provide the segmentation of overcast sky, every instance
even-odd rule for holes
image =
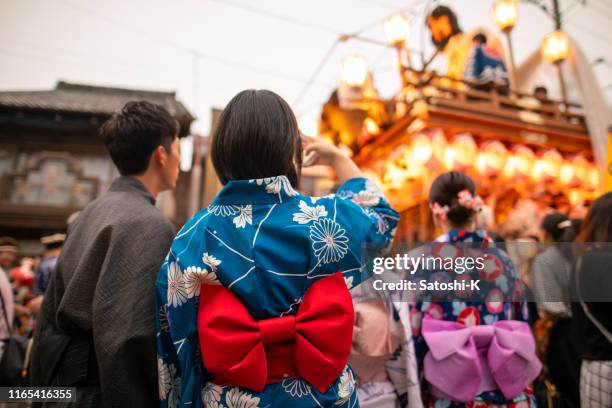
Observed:
[[[210,108],[223,106],[238,91],[248,88],[268,88],[285,97],[297,113],[315,117],[337,82],[341,58],[356,51],[365,56],[374,74],[376,85],[384,97],[392,94],[399,88],[399,78],[393,67],[394,51],[385,47],[354,41],[337,44],[313,84],[306,88],[306,83],[340,34],[361,30],[366,37],[384,40],[383,19],[398,9],[410,10],[413,16],[409,48],[429,54],[433,51],[427,31],[422,28],[425,9],[438,2],[423,0],[262,0],[258,1],[238,0],[113,0],[97,1],[75,0],[0,0],[0,90],[52,89],[58,80],[101,85],[160,90],[175,90],[179,97],[199,118],[195,130],[207,135],[210,124]],[[601,87],[605,87],[607,99],[612,101],[612,0],[586,0],[586,6],[578,0],[561,0],[565,27],[592,61],[602,57],[607,60],[594,67]],[[539,47],[541,38],[553,29],[552,20],[538,7],[521,1],[518,24],[512,34],[518,64]],[[479,26],[498,32],[491,16],[492,0],[448,0],[440,3],[449,5],[457,12],[461,26],[466,31]],[[296,99],[304,92],[303,96],[296,105]]]

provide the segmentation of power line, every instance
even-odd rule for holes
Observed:
[[[122,29],[144,37],[148,40],[157,44],[161,43],[167,46],[196,57],[216,62],[234,68],[251,72],[257,72],[265,75],[301,83],[307,83],[307,79],[289,75],[284,72],[276,71],[247,64],[240,61],[233,60],[223,57],[202,52],[151,34],[143,30],[124,24],[113,19],[102,15],[92,10],[78,6],[71,2],[66,0],[58,0],[63,4],[78,11],[102,20],[106,22]],[[329,87],[329,84],[318,83],[313,83],[319,86]]]
[[[612,16],[611,11],[599,6],[598,4],[594,4],[593,2],[590,2],[586,3],[586,7],[588,7],[592,9],[601,15],[608,18],[608,19],[612,19]]]
[[[594,31],[588,27],[586,27],[574,21],[568,21],[567,24],[575,27],[581,30],[585,33],[590,35],[591,37],[599,40],[605,43],[605,44],[609,44],[611,40],[605,37],[599,33]]]
[[[82,62],[84,58],[91,58],[99,56],[99,53],[93,54],[84,54],[81,52],[76,52],[73,50],[55,46],[51,46],[45,45],[44,47],[39,44],[35,44],[21,40],[23,39],[15,40],[13,39],[9,45],[15,45],[21,48],[25,47],[43,52],[53,51],[78,60],[80,62]],[[129,61],[115,58],[105,60],[105,62],[120,66],[127,71],[127,68],[132,69],[134,66],[133,61]],[[96,61],[90,60],[92,64],[99,65],[99,59]]]
[[[389,46],[390,45],[366,38],[360,36],[360,34],[366,31],[374,25],[379,25],[385,20],[384,19],[378,19],[374,22],[360,28],[350,34],[342,35],[344,34],[337,34],[338,38],[332,45],[316,67],[308,82],[305,86],[299,93],[294,102],[293,106],[296,108],[309,89],[311,85],[327,62],[335,50],[339,42],[343,41],[347,41],[352,38],[362,41],[379,45]],[[417,3],[407,9],[402,9],[398,11],[398,13],[405,12],[410,12],[419,5]],[[421,3],[425,0],[419,0]],[[212,0],[216,2],[220,0]]]
[[[25,53],[21,50],[18,51],[0,47],[0,52],[6,55],[10,55],[15,57],[29,59],[33,59],[57,65],[59,63],[57,55],[49,56],[51,55],[38,55],[29,53]],[[118,73],[124,73],[128,70],[117,70],[110,68],[102,68],[98,63],[92,62],[88,63],[81,60],[76,62],[71,61],[70,64],[75,65],[80,65],[85,67],[89,70],[97,71],[103,73],[111,73],[115,75]],[[143,70],[139,70],[140,72],[144,72]]]
[[[336,29],[324,25],[298,19],[293,17],[280,14],[248,5],[229,0],[208,0],[223,5],[232,7],[271,18],[282,21],[286,23],[288,22],[297,25],[333,34],[337,35]]]
[[[612,68],[612,63],[605,58],[604,57],[600,57],[596,59],[591,63],[591,65],[594,69],[595,68],[600,65],[601,65],[605,66],[609,68]]]
[[[339,42],[338,40],[335,40],[330,47],[314,70],[308,81],[295,99],[293,105],[295,109],[306,94],[310,87],[314,82],[316,78],[331,56],[335,50]]]
[[[578,0],[573,0],[572,3],[563,10],[562,10],[561,14],[563,18],[564,22],[568,17],[569,19],[569,14],[574,10],[577,5],[585,5]]]

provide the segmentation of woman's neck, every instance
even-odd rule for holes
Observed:
[[[476,230],[476,222],[474,221],[470,221],[466,223],[461,225],[453,225],[449,223],[449,224],[446,229],[447,231],[452,229],[456,229],[461,230],[468,232],[475,232]]]

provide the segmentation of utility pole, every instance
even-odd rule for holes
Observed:
[[[557,68],[562,99],[564,103],[564,108],[567,112],[567,94],[564,77],[561,65],[563,61],[560,61],[555,64]],[[562,25],[561,14],[559,6],[559,0],[552,0],[553,4],[553,17],[555,24],[555,31],[562,31]]]

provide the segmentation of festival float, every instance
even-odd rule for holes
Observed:
[[[395,208],[403,214],[399,234],[403,241],[427,240],[435,236],[427,203],[428,186],[439,173],[452,170],[465,171],[477,182],[479,192],[490,209],[492,228],[502,225],[520,200],[528,199],[540,206],[567,211],[587,205],[602,192],[601,167],[593,147],[597,137],[607,139],[607,129],[590,129],[589,117],[580,104],[568,102],[562,65],[577,48],[560,28],[543,39],[540,57],[558,71],[562,100],[554,100],[519,91],[521,87],[513,61],[510,32],[517,18],[517,2],[510,0],[495,1],[493,13],[500,30],[506,34],[510,57],[507,88],[493,86],[485,90],[462,75],[470,61],[472,40],[477,30],[463,34],[451,9],[443,6],[435,18],[429,15],[427,22],[438,51],[431,59],[443,53],[448,60],[448,70],[442,75],[431,70],[412,68],[410,52],[404,46],[409,31],[408,18],[400,14],[389,17],[385,22],[385,31],[390,44],[397,49],[397,65],[403,88],[390,99],[379,99],[365,60],[356,54],[344,58],[341,71],[341,83],[325,105],[318,126],[301,122],[303,133],[315,133],[350,151],[356,163],[382,187]],[[505,61],[503,47],[494,34],[486,33],[489,43]],[[436,38],[436,31],[447,34]]]

